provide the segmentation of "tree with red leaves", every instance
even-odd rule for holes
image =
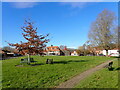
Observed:
[[[48,41],[50,40],[45,38],[50,34],[45,35],[47,36],[41,35],[37,35],[37,28],[34,28],[33,25],[34,23],[29,20],[25,20],[25,25],[27,26],[23,26],[21,29],[25,32],[21,34],[23,35],[23,37],[28,41],[24,43],[23,44],[22,40],[20,44],[16,43],[17,44],[7,43],[11,46],[13,46],[19,51],[17,52],[23,55],[29,54],[27,55],[30,56],[28,55],[33,55],[37,54],[42,55],[43,53],[44,48],[46,47],[46,43],[50,42]],[[28,58],[29,60],[29,57]]]

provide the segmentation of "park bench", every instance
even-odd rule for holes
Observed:
[[[28,63],[28,58],[23,58],[25,59],[21,59],[21,63]]]
[[[111,69],[113,64],[113,61],[111,61],[110,63],[109,61],[108,68],[109,69]]]
[[[113,61],[110,61],[112,62],[108,62],[110,63],[106,65],[105,68],[108,68],[108,70],[113,70],[112,64],[113,66]]]
[[[46,62],[46,64],[53,64],[53,59],[47,59]]]
[[[30,62],[28,62],[28,58],[24,58],[23,60],[22,58],[20,63],[28,63],[35,62],[33,58],[30,58]]]

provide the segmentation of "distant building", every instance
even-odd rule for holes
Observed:
[[[0,54],[4,54],[5,52],[1,50],[0,49]]]
[[[103,50],[96,50],[95,53],[98,57],[100,54],[103,54]]]
[[[116,47],[115,49],[108,50],[108,56],[119,56],[119,51]],[[103,49],[99,50],[96,50],[95,53],[97,56],[101,55],[101,54],[105,56],[106,56],[106,50],[101,50]]]
[[[108,55],[111,56],[119,56],[119,51],[116,47],[115,49],[109,50],[108,51]],[[106,55],[106,50],[103,50],[103,55]]]
[[[63,55],[65,54],[61,51],[63,50],[59,50],[61,49],[57,46],[56,46],[50,45],[52,46],[46,47],[46,49],[44,51],[45,54],[48,55]]]
[[[77,52],[75,51],[74,50],[71,54],[71,56],[79,56]]]
[[[60,47],[58,46],[54,46],[52,45],[48,47],[47,46],[43,53],[46,55],[52,55],[65,56],[78,56],[77,51],[76,53],[76,49],[70,48],[66,48],[68,47],[61,45]]]

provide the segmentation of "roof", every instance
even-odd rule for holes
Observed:
[[[54,51],[60,51],[60,48],[57,46],[48,46],[50,47],[46,47],[47,49],[43,52]]]
[[[49,48],[60,48],[57,46],[48,46],[50,47],[46,47]]]
[[[70,53],[72,53],[76,52],[76,50],[75,50]]]

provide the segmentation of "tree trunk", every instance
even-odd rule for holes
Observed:
[[[106,57],[108,57],[108,50],[106,50]]]
[[[28,53],[28,63],[30,63],[30,55]]]

